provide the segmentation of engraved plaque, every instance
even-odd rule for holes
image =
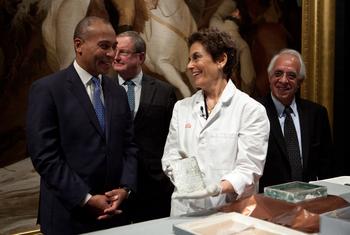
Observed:
[[[205,186],[196,158],[192,157],[188,157],[188,158],[173,160],[170,164],[173,170],[174,183],[179,193],[188,193],[200,190],[204,190]]]

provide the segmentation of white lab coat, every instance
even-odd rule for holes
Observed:
[[[222,180],[227,180],[231,183],[239,197],[251,195],[256,192],[256,185],[263,172],[267,150],[270,125],[265,109],[262,105],[244,93],[237,89],[230,80],[224,90],[218,102],[206,121],[204,114],[204,99],[203,92],[200,90],[190,97],[179,101],[175,104],[162,160],[163,171],[172,159],[180,158],[177,150],[183,150],[187,155],[196,157],[199,167],[203,174],[205,184],[209,185],[214,183],[218,184]],[[218,206],[232,199],[231,195],[222,195],[215,197],[211,197],[200,199],[172,199],[171,212],[171,216],[194,212]]]

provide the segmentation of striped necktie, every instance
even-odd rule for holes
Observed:
[[[97,77],[92,77],[93,93],[93,104],[98,120],[101,127],[104,132],[105,130],[105,119],[104,115],[105,109],[101,99],[101,88],[100,79],[96,78]]]
[[[133,81],[129,80],[127,82],[126,80],[124,84],[127,85],[128,89],[127,88],[127,93],[129,105],[131,112],[132,116],[134,116],[135,104],[135,91],[134,86],[135,88],[135,83]]]

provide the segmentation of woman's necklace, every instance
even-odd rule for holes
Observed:
[[[207,119],[211,113],[215,106],[215,104],[211,106],[209,106],[207,101],[207,97],[204,95],[205,110],[206,117],[205,118]]]
[[[208,105],[206,106],[208,110],[208,114],[211,114],[212,111],[215,106],[213,107],[209,107]]]
[[[227,83],[224,83],[225,86],[222,86],[222,90],[221,88],[220,91],[216,97],[215,99],[215,97],[209,100],[211,102],[208,102],[207,97],[203,91],[203,93],[205,106],[206,118],[207,119],[211,113],[212,111],[215,107]]]

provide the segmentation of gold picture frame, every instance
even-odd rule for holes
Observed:
[[[335,14],[336,0],[302,0],[302,35],[301,50],[305,63],[307,76],[301,88],[301,96],[323,105],[327,108],[331,125],[333,122],[333,110],[334,88],[334,65],[335,43]]]

